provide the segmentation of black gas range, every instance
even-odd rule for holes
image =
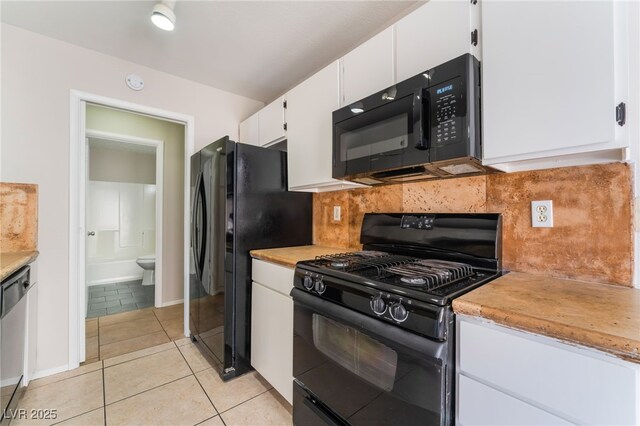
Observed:
[[[297,263],[292,294],[294,302],[294,423],[298,425],[319,424],[443,425],[453,423],[454,369],[454,317],[451,305],[453,299],[501,275],[501,219],[499,214],[365,214],[360,235],[364,250],[325,256]]]

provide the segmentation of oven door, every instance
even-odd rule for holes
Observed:
[[[333,178],[352,177],[358,175],[428,163],[429,159],[428,141],[429,129],[427,121],[429,120],[428,91],[421,89],[392,100],[388,100],[382,103],[376,98],[375,103],[368,97],[357,105],[363,112],[351,112],[358,110],[348,108],[334,113],[334,120],[337,115],[350,117],[339,121],[334,121],[333,148]]]
[[[322,299],[298,289],[293,289],[291,294],[294,300],[294,339],[293,360],[294,388],[293,415],[294,424],[301,426],[319,424],[382,425],[394,424],[411,425],[444,425],[451,422],[451,355],[446,342],[436,342]]]

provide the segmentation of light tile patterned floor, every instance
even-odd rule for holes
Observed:
[[[199,345],[185,338],[109,358],[83,366],[75,370],[36,380],[31,383],[18,409],[57,409],[57,417],[54,421],[14,420],[13,426],[43,424],[80,425],[214,425],[218,426],[277,425],[292,425],[291,407],[256,371],[223,383],[218,372],[220,364],[202,351]]]
[[[183,319],[183,304],[162,308],[150,308],[115,314],[86,320],[86,364],[128,353],[184,338]]]

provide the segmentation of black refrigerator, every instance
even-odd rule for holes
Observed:
[[[226,380],[250,371],[251,277],[251,263],[250,250],[312,244],[312,194],[288,192],[286,152],[278,151],[234,142],[225,137],[202,149],[191,157],[191,232],[190,291],[189,298],[191,339],[200,341],[222,364],[221,377]]]

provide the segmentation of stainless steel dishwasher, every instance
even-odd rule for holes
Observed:
[[[23,383],[25,348],[27,301],[26,295],[31,286],[30,274],[31,270],[29,265],[23,267],[1,282],[0,301],[0,407],[2,411],[0,421],[3,426],[9,424],[19,400],[24,391]]]

